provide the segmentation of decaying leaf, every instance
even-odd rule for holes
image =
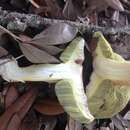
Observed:
[[[74,20],[79,17],[84,17],[89,14],[93,12],[93,11],[97,11],[99,12],[108,8],[109,7],[110,7],[116,10],[123,11],[124,11],[123,5],[121,4],[120,0],[80,0],[82,1],[74,0],[67,0],[63,11],[64,16],[70,19]]]
[[[18,130],[20,125],[21,121],[18,114],[17,113],[13,115],[9,123],[6,127],[7,127],[6,130]]]
[[[32,110],[30,111],[29,112],[25,117],[20,126],[20,130],[41,130],[41,127],[43,123],[41,122],[40,121],[39,116],[38,118],[35,112],[35,111]]]
[[[23,42],[23,44],[19,44],[21,49],[23,53],[27,58],[30,61],[34,63],[56,63],[60,62],[53,56],[51,55],[55,55],[59,53],[62,49],[59,48],[54,45],[64,44],[70,42],[76,35],[78,31],[77,28],[71,26],[65,23],[60,23],[62,24],[55,24],[50,26],[45,30],[39,34],[34,37],[34,38],[29,40],[29,38],[22,38]]]
[[[65,6],[63,10],[63,14],[65,18],[72,20],[74,20],[78,17],[76,16],[79,16],[79,11],[80,13],[81,7],[80,9],[75,7],[75,5],[74,5],[72,0],[66,0],[66,2]],[[80,0],[80,2],[81,2],[81,1]]]
[[[51,99],[43,99],[42,101],[36,102],[35,106],[34,106],[37,111],[43,114],[48,115],[56,115],[60,114],[64,112],[64,110],[57,100]]]
[[[14,85],[13,85],[9,87],[5,98],[5,107],[8,108],[18,97],[18,92]]]
[[[52,18],[56,18],[54,17],[59,18],[61,15],[61,8],[59,6],[57,1],[55,0],[45,0],[46,4],[49,9],[48,13]]]
[[[116,128],[118,128],[118,130],[125,130],[125,128],[129,126],[126,125],[126,121],[119,115],[117,115],[113,117],[112,120],[113,123]]]
[[[23,53],[29,61],[33,62],[34,63],[49,63],[54,62],[52,63],[57,63],[60,61],[57,59],[53,56],[51,56],[56,54],[60,52],[61,50],[60,48],[53,46],[47,47],[49,46],[43,45],[46,47],[42,47],[34,43],[31,43],[32,39],[32,38],[29,37],[24,35],[20,35],[20,37],[22,41],[22,42],[23,43],[19,42],[19,45]],[[40,43],[43,44],[45,43]],[[48,51],[49,53],[46,52]],[[53,54],[51,55],[49,54]]]
[[[35,89],[31,89],[22,96],[16,100],[13,104],[9,106],[2,116],[0,118],[0,130],[6,130],[7,127],[9,129],[7,130],[12,130],[13,127],[13,130],[16,130],[20,124],[20,123],[23,119],[26,113],[27,113],[31,106],[37,94],[37,91]],[[17,123],[15,124],[14,125],[14,120]],[[10,124],[11,122],[11,126]]]
[[[35,13],[40,15],[43,16],[47,16],[53,18],[61,18],[62,17],[61,8],[58,3],[57,0],[29,0],[31,3],[35,8],[31,8],[34,13],[35,11]]]
[[[88,8],[86,8],[85,14],[86,14],[90,13],[94,11],[98,11],[99,12],[104,10],[108,8],[109,7],[111,7],[116,10],[123,11],[124,11],[123,5],[121,4],[120,0],[97,0],[99,1],[92,0],[88,0]]]
[[[29,44],[19,44],[21,49],[23,53],[26,57],[27,59],[33,63],[58,63],[59,62],[58,59],[57,59],[53,56],[49,55],[47,52],[37,48],[37,47],[34,46]]]
[[[120,1],[121,0],[104,0],[107,2],[108,6],[112,7],[112,8],[120,11],[124,11],[124,9]]]
[[[125,120],[129,120],[130,122],[130,111],[128,110],[129,111],[125,114],[124,118]]]
[[[6,50],[2,47],[0,47],[0,58],[1,58],[8,55],[8,51]]]
[[[71,118],[70,117],[66,126],[65,130],[83,130],[82,124],[78,122]]]
[[[34,43],[39,46],[44,47],[46,45],[50,46],[53,45],[57,45],[66,43],[72,41],[76,35],[78,31],[78,29],[77,28],[70,25],[66,23],[57,23],[59,24],[54,24],[50,26],[45,30],[39,34],[34,37],[31,42],[32,43]]]
[[[51,55],[56,55],[63,50],[59,48],[54,45],[59,45],[67,43],[73,40],[76,35],[78,31],[79,30],[75,27],[73,27],[70,25],[65,23],[61,23],[59,24],[55,24],[50,26],[45,30],[39,34],[34,37],[33,39],[26,36],[19,37],[15,35],[6,29],[4,27],[0,26],[1,31],[1,35],[5,33],[6,33],[13,37],[18,42],[23,53],[26,57],[27,59],[33,63],[58,63],[59,61],[58,59]],[[3,53],[8,53],[2,48],[0,48],[2,50],[1,55],[3,55]]]
[[[101,127],[100,130],[110,130],[110,128],[106,127]]]
[[[61,52],[63,50],[61,48],[54,46],[49,45],[49,46],[45,43],[44,43],[41,41],[39,45],[36,43],[34,42],[33,44],[33,39],[25,35],[20,35],[21,41],[22,39],[23,44],[26,43],[24,44],[28,44],[32,45],[38,49],[43,50],[41,51],[45,51],[52,55],[55,55]],[[39,40],[40,40],[40,39],[39,38]],[[21,43],[20,42],[20,44],[21,44]]]

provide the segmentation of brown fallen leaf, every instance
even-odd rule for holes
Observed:
[[[78,31],[78,29],[77,28],[70,25],[66,23],[55,23],[57,24],[53,24],[39,34],[38,34],[32,39],[31,43],[33,43],[39,46],[44,47],[46,45],[50,45],[48,46],[54,45],[58,45],[67,43],[73,40],[76,35]]]
[[[119,1],[121,0],[79,0],[81,1],[77,0],[66,0],[66,2],[65,6],[63,10],[63,15],[67,18],[73,20],[75,20],[79,17],[84,17],[88,15],[89,14],[93,13],[95,11],[99,12],[104,10],[108,8],[109,7],[110,7],[116,10],[120,11],[124,11],[124,8],[121,2]]]
[[[2,47],[0,47],[0,58],[1,58],[8,55],[8,51]]]
[[[37,47],[34,46],[29,44],[19,44],[22,51],[25,56],[30,62],[35,63],[59,63],[59,60],[55,58],[55,57],[48,54],[47,52],[37,48]]]
[[[57,1],[55,0],[45,0],[46,4],[49,9],[48,13],[50,17],[51,16],[53,18],[60,18],[61,16],[61,10],[60,6],[59,6]]]
[[[16,118],[18,122],[19,124],[18,117],[20,121],[21,121],[27,112],[30,108],[30,107],[32,104],[37,94],[37,91],[34,89],[29,89],[31,90],[27,91],[24,95],[19,98],[10,106],[8,108],[0,118],[0,130],[7,130],[8,127],[8,129],[9,130],[13,130],[11,129],[9,129],[8,125],[11,123],[14,123],[10,121],[12,120],[11,119],[15,120],[16,122]],[[14,127],[17,126],[16,123]],[[11,127],[13,126],[12,124]],[[15,115],[16,114],[18,115]],[[15,128],[13,129],[14,130]]]
[[[41,101],[37,102],[34,106],[35,109],[39,112],[46,115],[57,115],[63,113],[64,113],[64,109],[62,107],[56,99],[44,99]]]
[[[83,1],[84,0],[80,0],[79,2],[72,0],[66,0],[66,1],[63,11],[63,16],[67,19],[72,20],[76,20],[78,16],[82,16],[83,10],[82,11],[83,3],[82,5]]]
[[[25,117],[26,113],[28,112],[32,105],[38,93],[38,92],[35,88],[33,94],[31,97],[30,97],[20,110],[20,111],[17,112],[21,120]]]
[[[31,38],[25,35],[19,35],[19,36],[21,39],[24,45],[25,42],[25,44],[29,44],[37,48],[38,49],[42,50],[40,51],[45,51],[52,55],[56,55],[62,51],[62,49],[58,48],[59,47],[49,45],[49,46],[45,44],[47,43],[43,43],[41,40],[39,44],[34,42],[33,44],[33,38]],[[38,41],[39,43],[40,38]]]
[[[104,10],[108,8],[109,7],[110,7],[116,10],[120,11],[124,11],[124,8],[120,1],[121,0],[95,0],[97,1],[93,0],[88,0],[87,4],[88,2],[88,7],[87,7],[85,12],[84,15],[87,14],[92,13],[94,11],[98,11],[99,12]]]
[[[61,8],[58,3],[57,0],[29,0],[31,3],[35,8],[31,8],[33,12],[42,16],[47,16],[53,18],[61,18],[62,16],[61,12]]]
[[[32,108],[30,112],[29,110],[29,114],[28,112],[27,117],[26,115],[20,126],[20,129],[18,130],[42,130],[40,129],[42,125],[41,121],[40,123],[39,115],[38,117],[33,109]]]
[[[18,92],[14,85],[13,84],[10,86],[9,87],[5,97],[5,108],[7,109],[18,97]]]
[[[26,126],[27,125],[22,124],[22,127],[21,125],[20,130],[32,130]]]
[[[57,23],[59,24],[54,24],[50,26],[39,34],[37,34],[34,38],[30,38],[26,36],[21,36],[21,42],[19,42],[19,45],[23,53],[28,60],[33,63],[58,63],[60,62],[54,55],[60,54],[59,53],[63,50],[58,47],[55,45],[59,45],[67,43],[73,40],[76,35],[78,31],[78,29],[77,28],[70,25],[66,23]]]
[[[19,129],[21,130],[32,130],[27,128],[26,127],[26,126],[24,126]]]
[[[116,10],[123,11],[124,11],[123,5],[121,4],[120,0],[103,0],[106,1],[109,6]]]
[[[30,37],[25,35],[19,35],[20,39],[21,39],[22,43],[20,41],[19,45],[22,51],[29,61],[34,62],[32,63],[37,63],[41,62],[39,63],[54,62],[58,62],[58,58],[57,60],[54,56],[51,55],[55,55],[62,51],[63,50],[59,48],[54,46],[48,46],[45,44],[44,46],[44,43],[41,43],[41,45],[39,45],[35,43],[31,43],[33,39],[33,38]]]
[[[83,130],[82,124],[80,124],[80,123],[76,121],[71,118],[70,117],[66,126],[65,130]]]
[[[15,114],[14,114],[12,118],[11,119],[11,120],[8,125],[6,130],[18,130],[18,129],[20,125],[21,121],[17,113]]]
[[[100,130],[110,130],[110,128],[106,127],[100,127]]]
[[[19,112],[18,112],[14,115],[9,123],[8,128],[7,130],[18,130],[18,129],[20,126],[21,122],[29,110],[35,98],[35,95],[34,95],[29,99],[28,100],[26,104],[24,104],[24,105],[20,110]]]

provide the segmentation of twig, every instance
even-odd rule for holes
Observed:
[[[100,31],[104,33],[104,34],[108,34],[125,33],[130,34],[130,26],[126,26],[118,28],[106,27],[95,26],[91,25],[87,25],[83,23],[70,21],[68,20],[53,19],[37,16],[39,15],[29,14],[24,14],[16,12],[11,12],[4,10],[3,11],[1,7],[0,10],[0,25],[1,25],[5,27],[10,30],[14,31],[18,31],[23,32],[28,27],[30,27],[38,29],[43,29],[45,25],[48,25],[58,23],[67,23],[73,26],[78,27],[78,28],[82,33],[87,32],[92,33],[94,31]]]
[[[22,41],[21,40],[21,38],[12,33],[8,30],[2,26],[0,24],[0,29],[7,33],[15,39],[18,40]]]
[[[29,0],[32,5],[37,8],[41,8],[40,7],[34,0]]]
[[[9,55],[5,56],[6,59],[7,57],[8,56],[8,59],[7,60],[2,62],[1,64],[0,62],[0,66],[7,63],[12,61],[15,60],[15,61],[19,60],[19,59],[24,57],[24,55],[21,55],[13,59],[11,57],[9,58],[10,55]],[[1,57],[0,56],[0,58],[1,58]]]

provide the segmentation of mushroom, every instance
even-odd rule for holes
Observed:
[[[96,32],[94,35],[94,38],[98,38],[98,41],[97,46],[94,52],[93,53],[93,71],[90,80],[89,84],[88,84],[86,92],[88,97],[88,104],[90,111],[94,116],[96,118],[110,118],[115,115],[123,109],[127,104],[130,98],[130,77],[129,79],[130,71],[130,61],[127,61],[121,57],[121,56],[113,51],[109,43],[108,42],[100,32]]]
[[[59,59],[63,62],[59,64],[46,64],[32,65],[28,67],[19,67],[16,61],[12,60],[0,66],[0,74],[5,80],[10,82],[15,81],[15,82],[36,81],[43,81],[51,83],[56,83],[55,88],[56,93],[59,101],[65,110],[70,116],[76,120],[80,121],[79,122],[87,124],[93,121],[94,118],[89,111],[87,104],[87,97],[84,91],[83,85],[82,74],[82,63],[84,60],[84,46],[85,42],[83,38],[79,37],[75,39],[74,39],[64,51],[61,55]],[[0,62],[5,62],[10,59],[2,59]]]

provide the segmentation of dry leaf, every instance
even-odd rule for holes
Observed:
[[[74,20],[78,17],[76,16],[79,16],[79,12],[80,12],[78,8],[75,7],[72,1],[73,0],[67,0],[63,10],[63,16],[68,19],[73,20]],[[81,8],[80,9],[81,11]]]
[[[78,122],[74,120],[70,117],[68,122],[66,126],[66,129],[64,130],[83,130],[82,126],[83,125]]]
[[[61,16],[61,8],[59,6],[57,1],[55,0],[45,0],[46,3],[48,8],[51,10],[48,12],[52,18],[60,18]]]
[[[110,128],[106,127],[100,127],[100,130],[110,130]]]
[[[23,53],[30,62],[35,63],[59,63],[59,60],[55,58],[55,57],[50,55],[45,51],[43,51],[39,49],[32,45],[28,44],[19,44],[20,47]]]
[[[29,0],[34,7],[37,7],[35,8],[31,7],[33,8],[31,8],[33,12],[42,16],[47,16],[53,18],[61,18],[62,17],[61,10],[61,9],[57,1],[58,0]]]
[[[22,122],[20,126],[20,130],[41,130],[42,123],[40,121],[39,117],[37,117],[37,114],[36,116],[35,111],[31,110],[27,115]]]
[[[21,121],[18,115],[19,114],[14,114],[10,122],[9,121],[9,125],[8,125],[6,130],[18,130],[18,129],[20,125]]]
[[[112,120],[113,123],[116,128],[118,128],[118,130],[125,130],[125,125],[121,117],[122,116],[117,115],[113,117]]]
[[[99,12],[109,7],[110,7],[116,10],[123,11],[124,11],[123,5],[121,4],[120,0],[96,0],[98,1],[92,0],[88,0],[88,8],[86,10],[86,14],[93,12],[95,9],[95,11],[99,11]]]
[[[64,44],[70,42],[76,35],[78,31],[78,29],[69,25],[65,23],[61,23],[59,24],[55,24],[50,26],[45,30],[44,31],[37,35],[32,39],[25,36],[23,36],[21,37],[21,41],[23,41],[23,45],[22,43],[19,43],[21,49],[23,53],[26,57],[27,59],[33,63],[57,63],[60,61],[53,56],[51,55],[55,55],[62,51],[63,50],[59,48],[54,45]]]
[[[124,118],[125,120],[129,120],[130,122],[130,111],[129,111],[125,114]]]
[[[37,102],[34,107],[37,111],[43,114],[48,115],[57,115],[65,112],[64,111],[64,110],[57,100],[53,99],[44,99],[44,100]]]
[[[2,47],[0,47],[0,58],[1,58],[8,55],[8,51],[6,50]]]
[[[124,11],[123,5],[121,4],[120,0],[105,0],[109,6],[116,10],[123,11]]]
[[[89,14],[90,14],[94,11],[98,11],[99,12],[104,10],[108,8],[109,7],[110,7],[116,10],[123,11],[124,11],[124,9],[122,3],[121,4],[120,0],[80,0],[82,1],[74,0],[67,0],[63,11],[63,15],[68,18],[74,20],[75,20],[79,17],[84,17]]]
[[[19,35],[19,36],[21,39],[24,45],[25,42],[25,44],[29,44],[33,45],[37,48],[43,51],[45,51],[52,55],[55,55],[61,52],[63,50],[59,48],[58,47],[49,45],[49,46],[43,43],[40,44],[42,45],[38,45],[35,43],[31,43],[33,39],[25,35]],[[21,43],[20,42],[20,44],[21,44]]]
[[[0,130],[6,130],[7,126],[9,130],[11,130],[13,129],[9,129],[9,127],[8,126],[12,119],[16,121],[16,119],[21,121],[31,106],[37,94],[37,91],[35,89],[31,89],[22,96],[18,99],[17,99],[15,103],[14,103],[10,106],[8,108],[5,112],[0,118]],[[17,122],[18,124],[19,126],[19,121]],[[16,114],[17,114],[19,115],[14,115]],[[16,124],[15,124],[16,126],[18,125]],[[12,127],[12,126],[13,125],[9,126]],[[13,117],[14,116],[14,119]]]
[[[57,23],[59,24],[54,24],[50,26],[45,30],[39,34],[34,37],[31,42],[31,43],[35,43],[37,45],[41,47],[44,47],[46,45],[57,45],[66,43],[72,41],[76,35],[78,31],[78,29],[77,28],[65,23]]]
[[[16,86],[11,85],[13,86],[10,86],[7,92],[5,99],[5,104],[6,110],[18,97],[18,92],[16,88],[14,87]]]

